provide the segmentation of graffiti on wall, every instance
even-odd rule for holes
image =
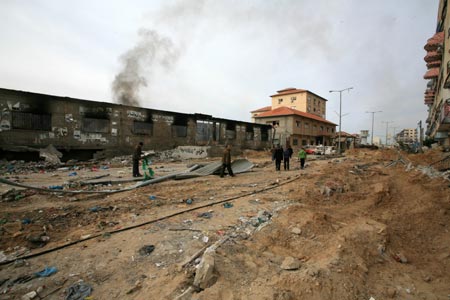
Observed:
[[[142,121],[145,120],[145,117],[143,113],[138,111],[127,110],[127,114],[128,118],[130,118]]]
[[[156,114],[152,115],[152,121],[157,122],[165,122],[170,125],[171,124],[173,123],[174,119],[174,117],[173,116],[161,115]]]

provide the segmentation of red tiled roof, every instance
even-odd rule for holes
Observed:
[[[428,51],[436,49],[438,45],[443,44],[444,40],[444,33],[443,31],[435,34],[434,36],[427,40],[427,44],[424,47],[424,49]]]
[[[337,125],[327,120],[315,115],[287,107],[279,107],[275,109],[270,111],[264,112],[258,115],[257,118],[268,117],[279,116],[296,115],[315,120],[334,125]]]
[[[259,112],[263,112],[271,110],[272,107],[271,106],[267,106],[253,111],[250,112],[252,113]]]
[[[343,131],[340,132],[341,138],[344,137],[354,137],[356,136]],[[334,133],[337,135],[335,136],[339,136],[339,132]]]
[[[424,79],[428,79],[437,78],[439,74],[440,68],[432,68],[427,71],[423,77]]]
[[[285,88],[287,89],[283,89],[276,92],[278,93],[270,96],[271,97],[283,95],[287,95],[289,94],[300,93],[306,92],[308,91],[303,89],[289,88]]]
[[[442,54],[437,52],[438,51],[431,51],[427,53],[427,54],[424,58],[425,61],[429,63],[430,62],[438,60],[440,60],[442,56]]]

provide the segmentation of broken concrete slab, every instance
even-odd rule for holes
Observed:
[[[215,258],[214,260],[215,251],[208,248],[205,252],[199,265],[195,276],[193,285],[203,290],[209,287],[213,284],[214,278]]]
[[[282,263],[280,267],[284,270],[298,270],[300,267],[300,261],[297,259],[293,257],[286,257]]]

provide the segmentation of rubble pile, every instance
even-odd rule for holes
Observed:
[[[363,149],[350,151],[343,157],[308,161],[304,171],[293,160],[290,171],[277,171],[266,153],[245,152],[246,157],[257,167],[233,177],[212,175],[189,177],[183,181],[167,180],[112,194],[65,194],[60,191],[133,187],[129,157],[123,156],[108,160],[98,160],[85,164],[45,165],[42,169],[30,163],[14,162],[14,172],[4,174],[17,182],[54,189],[50,193],[0,184],[0,299],[76,299],[74,295],[95,299],[342,299],[445,299],[449,294],[450,242],[448,238],[450,207],[448,174],[416,162],[415,154],[401,153],[402,163],[396,151]],[[186,162],[164,158],[152,160],[157,178],[187,170]],[[193,159],[188,165],[205,165],[205,159]]]

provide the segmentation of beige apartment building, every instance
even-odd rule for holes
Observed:
[[[425,104],[428,108],[428,113],[426,135],[427,136],[439,142],[441,145],[450,146],[450,51],[450,8],[446,0],[440,0],[439,5],[436,32],[427,42],[424,48],[427,52],[426,56],[424,57],[428,70],[423,78],[429,80],[425,93]]]
[[[414,143],[418,141],[418,138],[417,129],[413,128],[408,128],[404,129],[395,136],[395,140],[400,143],[400,142],[410,144]]]
[[[267,124],[272,125],[272,138],[273,144],[279,144],[284,146],[288,144],[295,148],[299,148],[306,145],[332,145],[332,141],[335,134],[336,124],[325,119],[326,113],[326,104],[327,100],[307,90],[292,88],[280,90],[275,94],[270,96],[272,105],[268,106],[252,111],[252,122],[260,124]]]

